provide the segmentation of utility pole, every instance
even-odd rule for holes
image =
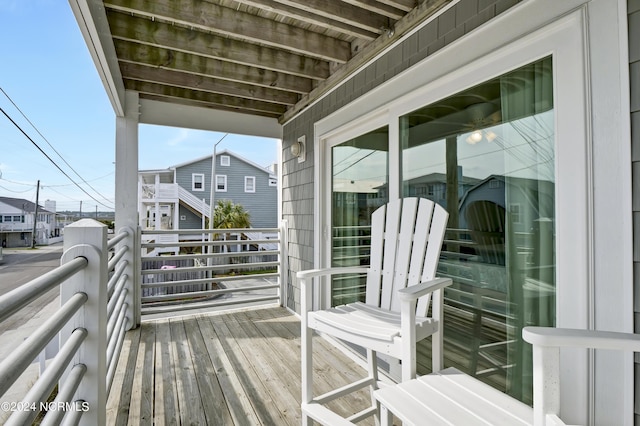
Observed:
[[[40,180],[38,180],[37,183],[36,201],[35,201],[33,225],[32,237],[32,241],[31,248],[34,249],[36,245],[36,240],[37,222],[38,210],[39,196]]]
[[[81,220],[82,217],[82,201],[80,201],[80,207],[79,214]]]
[[[98,217],[98,205],[96,205],[95,218],[97,221]]]

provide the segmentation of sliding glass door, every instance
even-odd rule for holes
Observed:
[[[331,204],[331,266],[352,266],[369,265],[370,227],[371,214],[374,210],[388,201],[388,128],[386,126],[331,147],[331,187],[332,191]],[[338,276],[332,280],[331,305],[334,306],[364,299],[364,277]]]
[[[554,118],[551,58],[545,58],[400,117],[401,172],[402,196],[415,196],[429,198],[446,207],[450,215],[447,236],[439,268],[439,275],[453,278],[454,285],[445,291],[447,308],[445,314],[446,364],[455,366],[523,400],[531,400],[531,354],[520,336],[524,325],[555,325],[555,223]]]
[[[554,325],[556,318],[555,157],[556,141],[552,58],[547,57],[411,111],[388,115],[388,126],[375,125],[348,139],[334,139],[328,146],[330,202],[330,266],[368,265],[371,212],[391,198],[400,196],[429,198],[445,207],[450,216],[438,274],[453,278],[453,285],[445,291],[445,366],[454,366],[526,402],[531,402],[531,356],[529,348],[521,339],[521,329],[527,325]],[[330,296],[332,306],[364,299],[364,277],[338,276],[332,280]],[[418,368],[420,374],[429,373],[430,349],[428,341],[418,346]]]

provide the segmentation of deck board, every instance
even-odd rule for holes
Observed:
[[[197,315],[143,322],[141,328],[127,332],[107,407],[107,425],[145,424],[168,425],[187,424],[210,425],[301,425],[300,397],[300,324],[296,317],[280,307],[263,307],[246,310]],[[364,376],[365,371],[329,343],[319,338],[314,338],[316,378],[314,385],[316,392],[322,393]],[[331,403],[330,407],[342,415],[349,415],[365,407],[369,402],[368,392],[362,391]]]

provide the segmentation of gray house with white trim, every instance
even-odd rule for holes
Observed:
[[[141,227],[149,229],[203,229],[205,219],[209,217],[212,175],[212,156],[205,156],[161,170],[144,170],[139,172],[140,189],[139,194]],[[214,205],[218,200],[229,200],[236,204],[241,204],[250,215],[252,228],[272,228],[277,226],[277,177],[269,170],[228,150],[216,153]],[[160,218],[157,224],[155,218]]]

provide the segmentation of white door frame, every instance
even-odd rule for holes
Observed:
[[[546,56],[552,55],[554,74],[554,108],[556,116],[556,164],[557,276],[557,326],[632,331],[631,210],[630,153],[618,148],[604,160],[593,156],[594,150],[604,150],[608,141],[596,138],[607,133],[624,139],[629,119],[628,101],[625,116],[624,75],[628,64],[621,52],[616,52],[618,60],[607,64],[607,71],[598,68],[599,56],[611,55],[611,47],[605,40],[620,37],[620,22],[625,10],[620,0],[575,1],[532,0],[524,2],[475,32],[473,37],[463,38],[315,124],[316,180],[316,241],[320,244],[315,257],[316,267],[325,267],[330,257],[330,210],[330,147],[385,124],[389,124],[390,200],[399,196],[397,173],[398,157],[398,120],[399,116]],[[598,400],[611,394],[624,421],[633,409],[633,366],[631,357],[625,357],[614,375],[620,379],[613,390],[615,380],[599,381],[596,395],[590,390],[598,376],[592,374],[595,363],[593,357],[584,351],[566,352],[563,359],[571,360],[563,371],[562,382],[571,384],[563,399],[563,415],[566,420],[583,424],[602,418],[595,412],[605,405]],[[617,223],[607,224],[595,217],[602,205],[596,206],[599,187],[608,200],[628,208]],[[615,124],[594,119],[602,112],[610,116],[611,103],[592,104],[592,92],[612,91],[611,99],[620,118]],[[602,312],[613,305],[629,313],[622,319],[603,320]],[[610,18],[611,29],[607,31],[601,15],[592,17],[589,11],[616,8]],[[603,277],[603,271],[615,268],[617,283],[594,284]],[[616,235],[628,235],[617,246],[610,242],[600,249],[601,241],[612,233]],[[606,175],[612,161],[616,161],[615,179]],[[614,287],[608,298],[602,297],[604,287]],[[607,187],[615,182],[623,188],[616,192]],[[590,78],[593,67],[601,72],[597,79]],[[606,78],[614,77],[613,88]],[[597,172],[598,186],[593,183]],[[591,32],[599,36],[594,41]]]

